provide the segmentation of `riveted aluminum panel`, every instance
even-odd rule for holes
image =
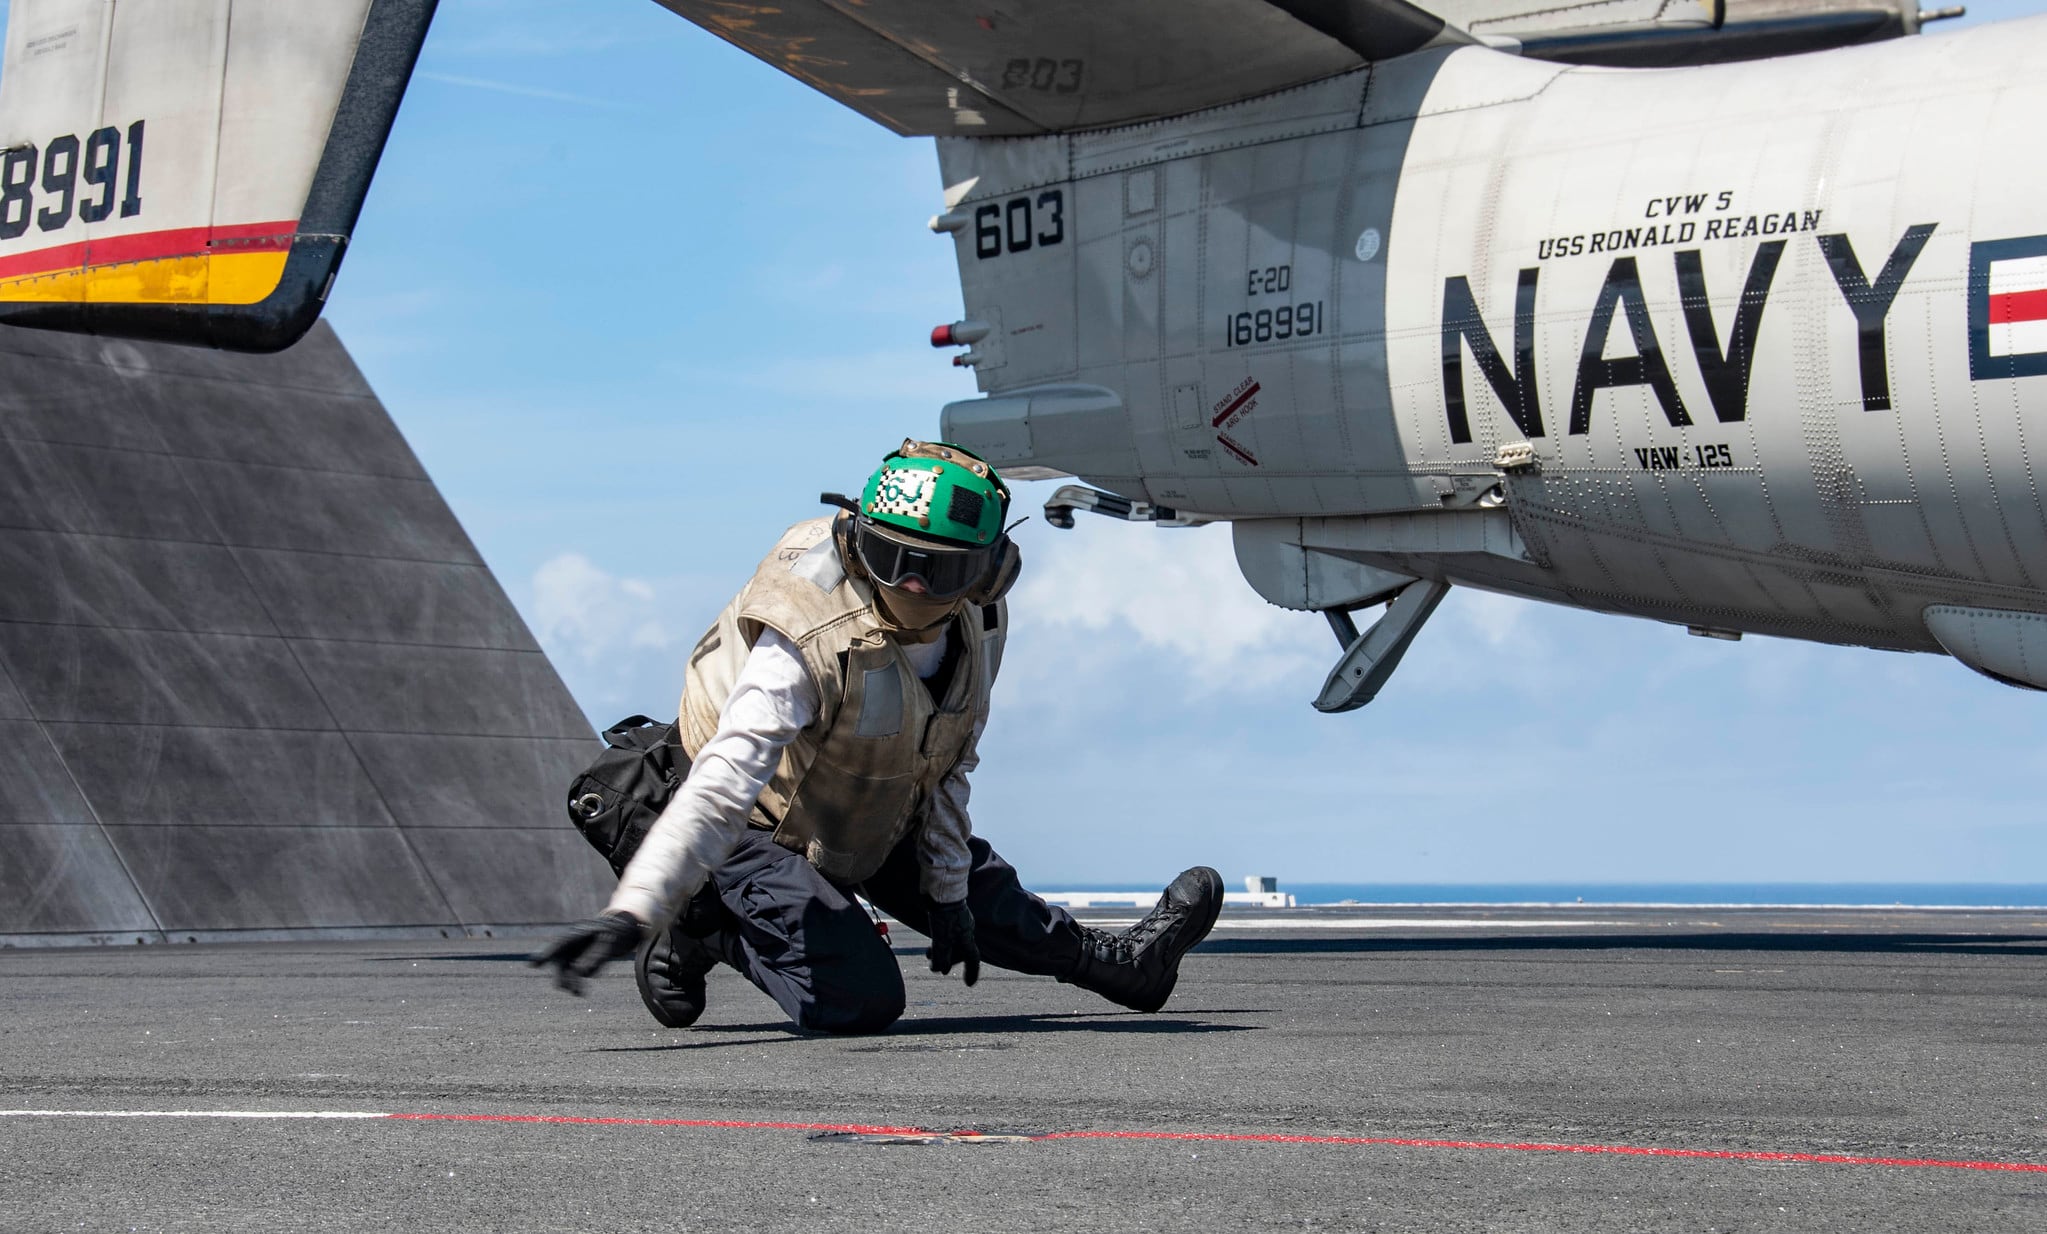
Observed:
[[[1933,606],[1924,611],[1925,624],[1944,649],[1971,668],[2004,683],[2047,691],[2047,613],[1944,606]]]

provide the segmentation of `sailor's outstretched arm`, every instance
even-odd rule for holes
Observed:
[[[663,929],[703,883],[710,870],[731,853],[747,832],[749,815],[776,768],[782,751],[817,715],[820,700],[795,645],[773,629],[765,629],[757,639],[721,713],[716,733],[697,753],[682,784],[626,868],[606,911],[628,913],[652,929]]]
[[[630,955],[648,931],[664,930],[684,903],[701,887],[710,869],[726,857],[744,836],[751,810],[774,771],[783,748],[817,715],[819,698],[794,645],[773,630],[765,630],[755,644],[721,713],[718,730],[697,754],[687,777],[628,865],[604,914],[573,926],[531,958],[532,965],[553,967],[557,984],[575,994],[607,961]]]

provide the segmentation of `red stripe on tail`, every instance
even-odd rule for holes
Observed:
[[[252,252],[289,250],[297,228],[296,220],[263,223],[164,230],[95,239],[0,257],[0,279],[58,273],[88,267],[202,255],[214,252]]]

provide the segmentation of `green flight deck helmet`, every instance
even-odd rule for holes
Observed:
[[[907,440],[869,477],[855,513],[854,544],[864,567],[877,582],[897,588],[913,577],[934,601],[970,596],[977,603],[993,603],[1015,578],[1019,561],[1003,525],[1011,495],[992,466],[965,449],[950,444]]]
[[[944,443],[923,443],[906,439],[901,448],[889,455],[867,481],[860,503],[860,514],[876,522],[902,529],[921,537],[932,537],[974,547],[989,547],[999,538],[1009,494],[992,467],[965,449]]]

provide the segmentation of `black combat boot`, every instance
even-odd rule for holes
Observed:
[[[712,940],[692,938],[676,927],[649,938],[640,948],[635,963],[636,982],[644,1004],[657,1021],[670,1028],[688,1027],[699,1018],[706,1006],[706,975],[721,960]]]
[[[1072,974],[1060,979],[1099,994],[1113,1002],[1141,1012],[1157,1011],[1166,1003],[1175,986],[1181,957],[1211,931],[1224,902],[1221,876],[1209,867],[1195,867],[1180,874],[1165,890],[1154,909],[1138,923],[1118,934],[1083,926],[1083,952]]]
[[[721,931],[728,915],[709,883],[688,902],[673,926],[652,935],[638,950],[635,963],[636,984],[647,1008],[660,1023],[671,1028],[689,1027],[700,1017],[706,1005],[706,975],[721,961],[726,937]]]

